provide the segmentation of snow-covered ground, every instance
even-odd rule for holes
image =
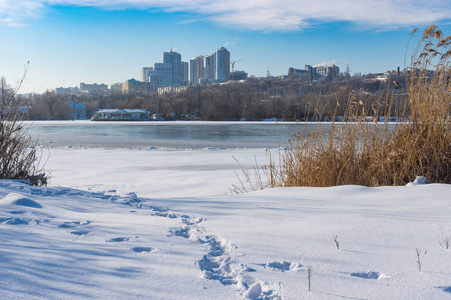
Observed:
[[[234,172],[241,173],[234,156],[244,168],[249,168],[256,160],[261,164],[267,161],[264,149],[192,150],[149,150],[85,148],[52,148],[46,168],[53,175],[49,187],[31,187],[14,181],[0,181],[0,298],[17,299],[47,298],[58,299],[95,298],[112,299],[445,299],[451,299],[451,249],[446,249],[446,240],[451,239],[451,185],[435,184],[417,184],[401,187],[370,188],[358,186],[344,186],[328,188],[280,188],[235,195],[228,189],[239,182]],[[311,292],[308,285],[308,268],[311,268]]]

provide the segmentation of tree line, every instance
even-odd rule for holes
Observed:
[[[342,75],[334,78],[328,78],[320,82],[311,82],[306,78],[284,80],[275,78],[250,78],[244,82],[229,82],[221,84],[201,85],[189,88],[181,92],[158,95],[153,94],[115,93],[106,95],[98,94],[84,94],[80,95],[64,94],[58,94],[49,91],[44,93],[27,96],[20,95],[16,96],[18,106],[27,107],[27,118],[34,120],[46,120],[50,119],[61,120],[71,119],[71,112],[68,102],[74,102],[86,106],[88,118],[99,109],[118,109],[122,108],[137,109],[145,109],[153,113],[159,112],[164,115],[166,120],[187,120],[191,119],[208,120],[261,120],[265,119],[292,120],[304,120],[314,116],[324,118],[332,116],[342,116],[352,103],[359,103],[362,109],[374,110],[376,115],[375,107],[380,108],[387,104],[389,98],[394,101],[395,109],[390,111],[391,116],[397,114],[404,108],[407,97],[405,76],[393,75],[384,81],[377,80],[370,75],[364,76],[346,76]]]

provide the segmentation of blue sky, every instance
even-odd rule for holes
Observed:
[[[40,93],[59,87],[78,86],[80,82],[110,84],[132,78],[140,79],[140,69],[162,60],[162,52],[172,49],[182,54],[182,60],[187,61],[194,56],[209,54],[224,45],[230,50],[232,60],[243,60],[236,63],[235,68],[256,76],[265,76],[268,69],[272,75],[286,74],[289,67],[302,68],[307,64],[336,63],[343,72],[348,64],[352,73],[382,72],[404,66],[404,59],[410,32],[418,26],[422,29],[431,24],[437,24],[445,35],[451,34],[451,3],[446,0],[394,0],[390,1],[348,0],[335,1],[325,0],[249,0],[245,1],[227,0],[59,0],[0,0],[0,76],[5,76],[9,84],[15,85],[22,75],[25,63],[30,62],[26,80],[20,92]]]

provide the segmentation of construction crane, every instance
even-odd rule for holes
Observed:
[[[244,59],[239,59],[241,60],[232,61],[230,62],[232,67],[232,74],[234,71],[234,67],[236,62],[242,61]]]

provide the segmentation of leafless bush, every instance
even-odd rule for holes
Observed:
[[[15,102],[15,95],[25,79],[26,69],[24,75],[19,83],[12,93],[2,99],[0,110],[0,179],[24,179],[33,185],[46,185],[48,179],[40,165],[41,159],[42,151],[38,152],[39,147],[34,143],[29,135],[29,128],[22,120],[22,114]]]
[[[447,237],[442,237],[442,241],[439,242],[440,246],[441,246],[445,249],[450,249],[450,248],[451,237],[449,236],[445,236]]]

